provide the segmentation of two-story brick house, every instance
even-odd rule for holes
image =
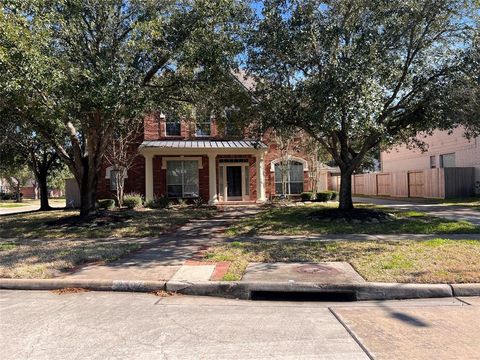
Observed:
[[[176,199],[181,198],[186,199],[201,198],[211,204],[230,202],[262,202],[279,194],[285,189],[293,196],[305,191],[320,190],[327,190],[327,178],[330,168],[314,166],[310,156],[297,147],[286,155],[281,151],[268,130],[261,139],[251,139],[247,135],[234,141],[228,134],[228,130],[219,125],[214,118],[204,119],[198,122],[167,116],[159,112],[144,118],[143,140],[138,147],[139,154],[134,165],[127,175],[125,182],[125,192],[138,192],[148,199],[162,196]],[[98,198],[111,197],[114,191],[110,178],[110,168],[104,167],[98,189]],[[288,162],[287,172],[281,164]]]

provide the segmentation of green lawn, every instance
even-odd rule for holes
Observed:
[[[0,208],[17,208],[29,206],[40,206],[40,200],[24,199],[23,198],[22,202],[17,202],[13,200],[4,200],[0,201]],[[50,206],[55,207],[65,207],[67,201],[63,198],[51,198],[53,199],[49,199],[49,202]]]
[[[50,278],[83,264],[95,262],[106,262],[113,261],[141,247],[140,243],[129,242],[109,241],[94,239],[77,240],[69,239],[45,239],[41,240],[25,239],[0,243],[0,278]]]
[[[426,241],[388,241],[384,242],[362,241],[335,241],[329,242],[307,241],[284,242],[280,241],[238,242],[225,243],[209,248],[203,258],[208,261],[230,261],[231,265],[223,280],[240,280],[249,262],[305,262],[344,261],[349,262],[367,281],[382,282],[444,283],[457,283],[480,282],[480,240],[454,240],[436,239]]]
[[[24,203],[8,202],[3,201],[1,202],[0,203],[0,208],[11,208],[24,207],[29,205]]]
[[[147,237],[156,237],[163,233],[187,222],[191,219],[203,218],[212,216],[215,210],[208,208],[179,207],[165,210],[123,210],[106,212],[94,219],[82,220],[75,211],[57,211],[39,212],[0,217],[0,277],[25,278],[49,278],[82,264],[101,261],[106,262],[115,260],[131,252],[140,248],[141,244],[134,238]],[[128,239],[120,240],[123,236]]]
[[[85,220],[79,217],[77,211],[69,210],[58,210],[43,212],[37,212],[0,217],[0,238],[31,238],[54,239],[77,238],[88,239],[101,238],[142,237],[157,236],[166,230],[185,223],[190,219],[195,219],[210,216],[214,213],[214,209],[206,208],[179,207],[170,209],[156,210],[145,209],[139,210],[128,210],[124,209],[105,212],[97,217]]]
[[[311,204],[301,207],[271,207],[253,217],[246,218],[228,229],[227,234],[231,236],[244,235],[296,235],[319,234],[349,233],[358,234],[395,234],[406,233],[427,234],[470,233],[480,233],[480,227],[465,221],[457,221],[434,217],[422,212],[393,210],[369,205],[355,205],[359,209],[370,209],[391,214],[392,221],[376,223],[358,223],[343,219],[334,219],[328,213],[333,212],[337,206],[336,202],[326,204]]]

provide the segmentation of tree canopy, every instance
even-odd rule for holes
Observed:
[[[74,0],[48,1],[27,1],[10,1],[2,6],[0,13],[0,64],[5,71],[2,80],[6,93],[14,99],[17,111],[25,113],[34,108],[36,113],[31,119],[37,130],[50,140],[77,180],[81,194],[81,215],[87,215],[95,211],[96,189],[99,171],[106,148],[114,130],[120,126],[125,118],[142,120],[143,115],[148,111],[179,103],[207,100],[204,89],[224,85],[225,74],[235,67],[236,55],[242,50],[242,43],[237,35],[249,10],[244,1],[208,0],[159,1],[147,0],[117,0],[95,1]]]
[[[259,111],[265,124],[275,126],[293,126],[302,128],[312,136],[330,153],[342,172],[340,208],[352,209],[350,177],[371,150],[379,146],[387,147],[402,142],[413,142],[418,132],[429,132],[436,128],[449,129],[464,124],[471,134],[478,134],[478,127],[474,125],[473,112],[465,108],[458,97],[451,93],[452,88],[467,89],[458,86],[462,80],[478,70],[475,66],[467,67],[478,29],[471,15],[479,12],[478,2],[458,0],[412,1],[384,1],[362,0],[336,1],[297,0],[293,1],[269,0],[264,2],[262,16],[258,18],[249,38],[249,72],[257,79],[256,96],[259,101]]]

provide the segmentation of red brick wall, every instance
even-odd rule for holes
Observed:
[[[24,194],[23,195],[23,198],[34,199],[38,198],[37,197],[37,195],[36,190],[34,186],[24,186],[26,187],[21,187],[20,193]]]
[[[195,137],[195,124],[193,120],[181,120],[180,125],[181,132],[180,136],[166,136],[166,118],[161,118],[159,113],[155,113],[144,118],[144,136],[145,140],[179,140],[210,139],[221,139],[223,134],[219,134],[217,121],[214,119],[211,120],[211,135],[208,137]]]
[[[144,118],[144,139],[147,140],[157,140],[160,138],[161,134],[160,121],[159,114],[157,113],[152,113]],[[164,134],[164,129],[163,132]]]

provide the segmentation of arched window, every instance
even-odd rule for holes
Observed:
[[[299,194],[303,192],[304,182],[304,164],[297,161],[290,160],[288,161],[280,161],[274,164],[275,178],[275,193],[278,194],[288,195],[291,194]]]

